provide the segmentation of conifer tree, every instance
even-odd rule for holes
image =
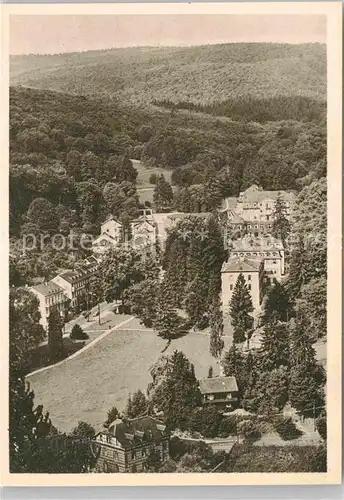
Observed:
[[[234,342],[231,347],[227,352],[224,357],[222,364],[225,376],[234,376],[236,379],[239,391],[240,398],[244,396],[246,390],[248,385],[250,374],[247,370],[246,359],[242,353],[237,347]]]
[[[280,238],[285,246],[285,244],[287,239],[290,232],[290,225],[289,221],[286,217],[286,210],[285,203],[279,192],[275,204],[273,215],[273,221],[271,234],[276,238]]]
[[[186,288],[185,292],[184,307],[189,316],[191,321],[194,326],[201,326],[203,318],[207,308],[206,305],[206,292],[203,285],[204,285],[203,281],[200,276],[197,276]]]
[[[210,336],[210,351],[211,355],[215,358],[220,358],[224,347],[223,334],[223,317],[220,305],[219,299],[216,297],[213,301],[212,307],[210,311],[210,327],[211,331]]]
[[[232,297],[230,303],[230,309],[231,323],[234,329],[233,342],[238,343],[244,342],[247,335],[251,332],[253,325],[253,319],[250,313],[253,312],[253,308],[251,296],[242,273],[240,273],[237,279]]]
[[[49,316],[48,321],[48,343],[51,359],[55,361],[61,358],[63,354],[63,342],[62,323],[61,318],[59,312],[57,308],[53,308]]]
[[[260,366],[263,371],[270,371],[278,368],[281,366],[289,366],[289,333],[287,325],[278,321],[277,315],[273,315],[265,325],[261,336],[260,359]]]
[[[178,315],[175,309],[167,302],[157,304],[156,316],[153,321],[153,328],[157,331],[159,336],[169,341],[173,339],[177,338],[181,335],[182,331],[182,320]]]
[[[185,420],[188,410],[197,407],[201,401],[201,396],[195,374],[194,367],[181,351],[174,351],[167,364],[165,363],[164,373],[162,375],[162,382],[156,388],[153,395],[153,402],[156,408],[163,411],[167,422],[171,427],[175,427]]]
[[[133,396],[130,400],[130,405],[128,399],[128,404],[127,408],[126,413],[129,418],[135,418],[140,416],[146,413],[148,409],[148,404],[147,399],[143,392],[139,389],[139,390],[135,392]]]
[[[289,295],[290,299],[294,301],[299,295],[303,285],[306,281],[305,258],[305,252],[304,243],[302,237],[299,237],[293,246],[290,257],[290,261],[289,272],[286,284],[286,288]]]
[[[166,181],[165,177],[161,174],[156,180],[153,197],[154,202],[155,206],[157,212],[161,212],[164,209],[172,207],[173,201],[173,193],[171,185]]]
[[[288,294],[284,286],[275,279],[272,285],[268,290],[264,306],[264,312],[263,319],[264,323],[268,322],[274,315],[278,320],[286,322],[290,319],[291,312],[292,310]]]
[[[323,386],[325,379],[325,374],[323,369],[318,364],[316,360],[315,351],[312,344],[312,340],[308,330],[307,322],[301,315],[292,323],[291,338],[291,364],[289,390],[289,398],[290,404],[300,412],[305,417],[317,416],[321,413],[324,402],[324,395]]]
[[[107,414],[107,418],[103,425],[106,428],[114,421],[119,418],[119,413],[118,409],[114,406],[108,410]]]

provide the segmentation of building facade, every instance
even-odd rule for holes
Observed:
[[[212,404],[224,410],[233,410],[238,402],[238,388],[236,378],[231,376],[227,377],[219,376],[221,377],[208,378],[199,380],[199,386],[202,397],[202,404],[207,405]]]
[[[74,270],[65,270],[53,278],[52,281],[63,289],[70,302],[71,307],[75,308],[86,302],[92,302],[92,297],[89,296],[89,289],[92,281],[98,273],[99,260],[92,256],[75,266]]]
[[[158,454],[162,463],[169,459],[169,441],[170,437],[165,425],[150,416],[142,416],[135,419],[121,420],[115,420],[106,431],[102,431],[97,434],[94,439],[94,445],[98,450],[99,454],[96,467],[97,472],[121,473],[126,472],[132,473],[137,472],[144,472],[147,468],[147,461],[152,451]]]
[[[248,221],[258,221],[269,222],[273,221],[273,214],[278,197],[283,201],[285,210],[285,216],[290,219],[296,197],[294,193],[283,191],[267,191],[256,185],[252,185],[251,187],[240,193],[237,202],[235,209],[235,212],[245,220]]]
[[[63,319],[65,315],[65,308],[67,300],[67,297],[63,288],[56,283],[51,281],[43,284],[38,284],[31,287],[30,290],[39,300],[39,309],[41,316],[40,322],[46,330],[48,326],[48,320],[51,312],[53,308],[57,309]]]
[[[247,236],[240,239],[228,242],[228,247],[229,257],[253,260],[264,261],[264,271],[271,281],[275,278],[279,280],[285,275],[285,252],[283,244],[281,240],[270,236],[253,237]]]
[[[233,257],[228,259],[228,261],[223,264],[221,272],[222,286],[222,306],[225,313],[229,312],[230,304],[237,280],[240,274],[244,276],[246,284],[251,295],[254,310],[253,315],[257,314],[260,310],[260,306],[262,298],[261,294],[262,290],[262,285],[264,277],[264,261],[244,259],[240,257]]]

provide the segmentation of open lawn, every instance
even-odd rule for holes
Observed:
[[[32,388],[35,393],[36,404],[43,404],[45,409],[49,411],[54,425],[61,430],[70,431],[81,420],[86,420],[98,430],[106,418],[106,414],[109,408],[115,404],[121,411],[125,407],[128,395],[139,389],[145,390],[151,379],[149,373],[150,368],[158,359],[162,350],[166,345],[166,341],[158,337],[154,331],[142,329],[131,330],[132,325],[130,321],[126,326],[128,330],[115,330],[99,342],[73,359],[67,361],[63,364],[28,377]],[[165,353],[170,354],[176,349],[182,350],[189,359],[194,363],[196,376],[201,377],[207,376],[209,366],[213,365],[215,373],[218,369],[215,361],[209,353],[209,336],[202,333],[191,333],[186,336],[177,340],[173,341]],[[230,339],[226,336],[225,342],[228,349]],[[133,325],[137,326],[134,319]]]
[[[147,167],[142,164],[140,160],[131,160],[138,173],[137,181],[137,185],[138,189],[151,187],[153,190],[155,186],[150,183],[149,179],[152,174],[160,175],[163,174],[165,178],[168,182],[171,182],[171,178],[172,170],[158,167]]]
[[[153,204],[154,185],[150,183],[149,179],[152,174],[160,175],[163,174],[165,178],[168,182],[171,182],[171,178],[172,170],[155,167],[147,167],[142,164],[140,160],[131,160],[138,173],[137,182],[137,191],[141,202],[144,203],[148,201]]]

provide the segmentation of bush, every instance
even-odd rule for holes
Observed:
[[[152,173],[149,178],[149,183],[155,185],[157,181],[157,174],[153,173]]]
[[[296,426],[292,420],[291,417],[278,417],[275,421],[275,429],[278,433],[282,439],[286,441],[296,439],[302,435],[302,433]]]
[[[223,418],[219,426],[219,437],[227,437],[230,435],[236,435],[237,433],[237,425],[238,421],[236,416],[232,415],[233,416],[229,416],[223,417]]]
[[[187,419],[186,428],[189,430],[195,431],[199,433],[206,438],[213,438],[218,436],[219,430],[222,420],[222,415],[218,411],[215,406],[206,406],[208,407],[193,410],[189,412],[188,421]]]
[[[256,440],[260,438],[261,437],[261,433],[258,428],[257,423],[251,419],[244,419],[246,420],[239,421],[237,425],[237,432],[244,437],[246,441],[250,441],[251,442]]]
[[[322,439],[326,441],[327,437],[327,420],[325,416],[321,416],[323,417],[318,417],[316,420],[316,428]]]
[[[86,332],[84,332],[80,325],[76,324],[75,324],[72,329],[70,336],[71,339],[74,340],[85,340],[89,338],[89,337]]]

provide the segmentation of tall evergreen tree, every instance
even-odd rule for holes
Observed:
[[[166,340],[170,341],[180,336],[182,332],[182,319],[178,315],[176,311],[167,301],[163,303],[158,303],[157,306],[156,314],[153,321],[153,328],[157,331],[159,336]]]
[[[250,313],[253,312],[253,308],[251,296],[244,277],[242,273],[240,273],[237,279],[232,297],[230,303],[230,309],[231,323],[234,329],[233,342],[238,343],[244,342],[247,336],[251,332],[253,325],[253,319]]]
[[[197,407],[201,401],[201,396],[194,370],[194,367],[181,351],[174,351],[168,363],[165,363],[164,370],[161,383],[155,389],[153,396],[153,402],[156,408],[163,411],[167,422],[171,427],[175,427],[185,420],[189,409]]]
[[[302,237],[298,237],[294,244],[291,252],[290,259],[289,272],[286,284],[286,288],[290,298],[294,301],[300,294],[302,288],[307,279],[306,275],[305,262],[305,251],[304,242]]]
[[[173,193],[171,185],[166,181],[165,177],[161,174],[156,180],[153,197],[154,204],[157,212],[161,212],[164,209],[171,208],[173,203]]]
[[[265,325],[261,336],[260,359],[261,363],[260,364],[262,370],[267,372],[280,367],[281,366],[289,366],[289,359],[290,355],[289,346],[289,333],[287,325],[278,321],[277,315],[273,315]]]
[[[216,296],[213,302],[212,307],[210,311],[210,330],[211,328],[210,337],[210,351],[211,355],[215,358],[220,358],[224,347],[223,332],[223,317],[219,300]]]
[[[222,364],[225,376],[234,376],[236,379],[239,391],[240,397],[242,397],[247,387],[248,379],[249,374],[246,373],[245,359],[241,351],[237,347],[235,343],[233,343],[230,349],[226,353],[222,362]]]
[[[48,343],[50,354],[51,359],[55,361],[61,358],[63,354],[63,343],[62,322],[61,317],[57,308],[53,308],[49,316],[48,321]]]
[[[273,215],[273,221],[271,234],[275,237],[281,239],[283,244],[285,244],[290,232],[290,225],[289,221],[286,216],[286,210],[285,203],[279,192],[275,204]]]
[[[275,279],[271,287],[269,287],[264,305],[264,310],[263,321],[267,322],[274,316],[281,321],[287,322],[290,318],[292,310],[291,304],[289,298],[287,291],[284,286]]]
[[[136,391],[131,399],[131,402],[132,403],[128,404],[126,413],[129,418],[135,418],[145,414],[147,412],[148,408],[148,402],[146,397],[143,392],[139,389],[140,390]]]
[[[197,276],[192,282],[188,284],[185,290],[184,308],[188,314],[191,321],[194,326],[201,326],[203,318],[207,308],[206,303],[207,298],[204,283],[200,276]]]
[[[323,369],[318,364],[316,360],[315,351],[312,344],[312,340],[307,322],[301,315],[292,323],[291,340],[291,364],[289,388],[289,398],[290,404],[300,412],[304,416],[309,417],[319,415],[323,409],[324,403],[324,393],[323,386],[325,379],[325,374]]]
[[[119,412],[117,408],[113,406],[113,407],[108,410],[107,414],[107,418],[103,425],[106,428],[108,428],[111,423],[115,420],[119,418]]]

